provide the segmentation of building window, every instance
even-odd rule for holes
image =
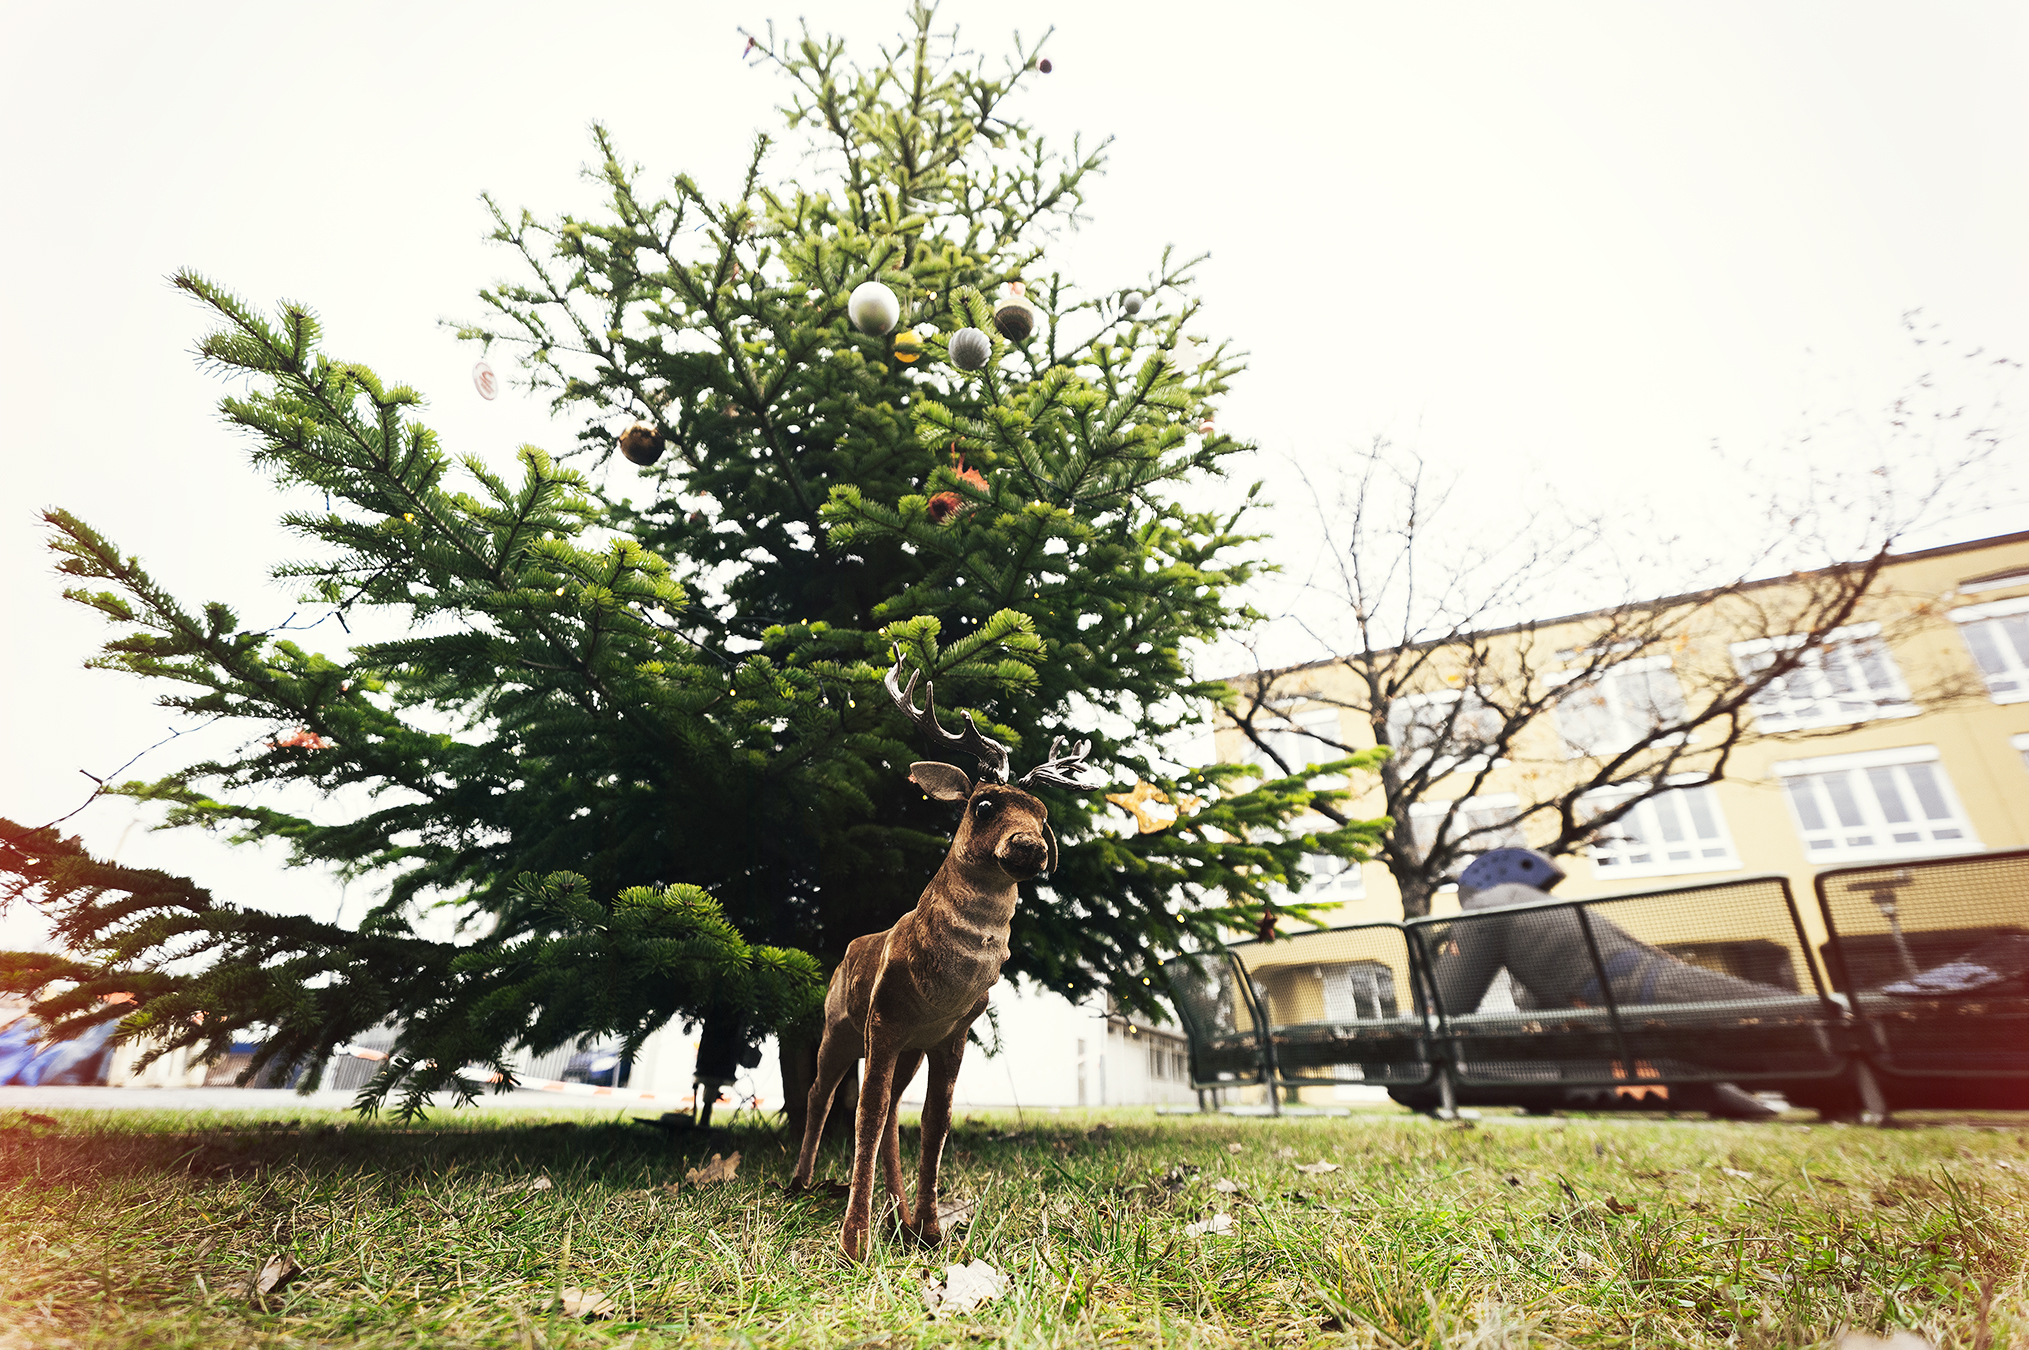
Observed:
[[[1581,757],[1617,754],[1654,734],[1659,727],[1682,720],[1686,714],[1686,705],[1669,656],[1626,659],[1588,678],[1581,672],[1550,675],[1548,682],[1567,686],[1557,703],[1553,715],[1569,756]]]
[[[1290,766],[1289,772],[1300,774],[1306,765],[1343,758],[1346,752],[1316,737],[1323,736],[1336,743],[1343,740],[1340,713],[1335,707],[1313,707],[1299,712],[1281,714],[1281,720],[1258,729],[1262,742]],[[1261,767],[1269,776],[1280,777],[1285,773],[1262,747],[1247,741],[1242,761]],[[1334,785],[1343,781],[1336,775],[1328,775]]]
[[[1597,836],[1588,849],[1600,877],[1654,876],[1737,869],[1741,864],[1734,849],[1715,792],[1708,786],[1686,786],[1662,793],[1641,802]],[[1596,811],[1611,808],[1634,793],[1608,791],[1588,795],[1580,805]]]
[[[1403,696],[1390,703],[1386,718],[1395,761],[1404,773],[1414,773],[1435,758],[1433,777],[1489,763],[1505,719],[1474,690],[1467,689]]]
[[[1793,817],[1812,863],[1971,851],[1980,847],[1932,745],[1780,762],[1773,769],[1782,780]]]
[[[1499,847],[1527,847],[1524,833],[1517,818],[1520,808],[1520,798],[1514,794],[1491,794],[1462,801],[1445,834],[1457,846],[1460,863]],[[1412,834],[1420,853],[1427,856],[1436,843],[1439,826],[1453,806],[1452,801],[1419,801],[1410,806]]]
[[[1954,620],[1986,682],[1990,695],[1996,703],[2011,703],[2029,700],[2029,596],[1952,610],[1950,616]]]
[[[1879,632],[1879,624],[1869,623],[1835,631],[1824,646],[1808,653],[1794,670],[1769,682],[1751,701],[1764,730],[1777,731],[1866,721],[1878,718],[1915,715],[1919,711],[1909,700],[1909,693]],[[1792,636],[1735,643],[1731,650],[1741,674],[1752,678],[1775,663],[1781,654],[1804,644],[1804,637]]]
[[[1362,868],[1358,862],[1331,854],[1305,854],[1303,864],[1311,878],[1300,893],[1300,900],[1315,903],[1338,903],[1361,899],[1365,895]]]

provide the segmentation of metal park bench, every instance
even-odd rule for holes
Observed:
[[[1855,1049],[1869,1068],[1879,1099],[1865,1103],[1876,1112],[1915,1107],[2029,1109],[2029,850],[1836,869],[1819,874],[1814,885],[1828,935],[1823,957],[1833,983],[1849,1003],[1859,1034]]]
[[[1174,960],[1168,967],[1175,1004],[1190,1041],[1193,1086],[1216,1103],[1226,1088],[1264,1086],[1273,1111],[1290,1091],[1325,1084],[1375,1084],[1417,1109],[1509,1104],[1531,1109],[1734,1109],[1721,1084],[1778,1090],[1793,1103],[1836,1116],[1926,1106],[2029,1108],[2029,850],[1826,871],[1815,884],[1828,938],[1815,954],[1785,877],[1771,876],[1308,932]]]
[[[1564,900],[1413,921],[1406,925],[1427,985],[1446,1079],[1456,1101],[1553,1109],[1558,1106],[1711,1109],[1713,1083],[1779,1087],[1786,1091],[1847,1073],[1844,1014],[1820,983],[1786,878],[1768,876],[1610,897]]]

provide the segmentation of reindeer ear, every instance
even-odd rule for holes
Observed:
[[[971,794],[972,784],[964,772],[952,765],[935,761],[913,762],[908,777],[933,798],[948,801],[963,800]]]

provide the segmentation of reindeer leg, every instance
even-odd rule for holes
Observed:
[[[923,1051],[911,1049],[900,1052],[892,1075],[889,1105],[883,1129],[880,1157],[886,1188],[897,1218],[907,1227],[907,1199],[902,1179],[899,1150],[898,1116],[900,1097],[919,1069],[924,1057]]]
[[[813,1083],[807,1098],[805,1132],[791,1185],[794,1191],[810,1185],[818,1151],[831,1104],[839,1084],[856,1063],[859,1040],[848,1023],[841,1021],[827,1026],[821,1041]]]
[[[875,1166],[887,1122],[900,1036],[880,1025],[870,1014],[864,1069],[859,1100],[850,1196],[841,1232],[841,1249],[850,1260],[864,1260],[867,1251]]]
[[[948,1137],[956,1078],[960,1070],[971,1018],[929,1054],[929,1074],[922,1116],[917,1201],[914,1231],[921,1240],[932,1245],[942,1242],[937,1187],[942,1150]],[[973,1016],[985,1007],[987,1001],[983,997]]]

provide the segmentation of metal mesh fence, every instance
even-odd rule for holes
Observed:
[[[1838,1010],[1823,996],[1785,878],[1765,877],[1618,897],[1477,911],[1408,925],[1424,961],[1432,996],[1462,1083],[1610,1085],[1650,1082],[1740,1081],[1829,1076],[1842,1070]]]
[[[1220,951],[1180,956],[1164,963],[1173,1006],[1189,1039],[1192,1083],[1196,1088],[1233,1087],[1262,1083],[1266,1078],[1266,1042],[1251,999],[1241,983],[1243,977],[1231,955]]]
[[[1231,951],[1248,976],[1271,1040],[1275,1073],[1283,1083],[1411,1085],[1428,1081],[1434,1073],[1406,932],[1396,923],[1380,923],[1322,930],[1233,945]]]
[[[1821,873],[1814,884],[1829,936],[1825,965],[1862,1020],[1870,1055],[1879,1067],[1897,1074],[1964,1077],[2029,1077],[2029,850],[1840,869]]]

